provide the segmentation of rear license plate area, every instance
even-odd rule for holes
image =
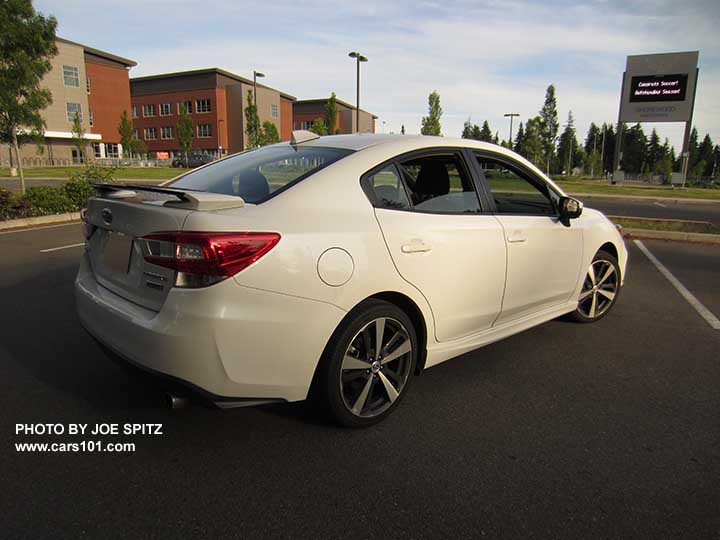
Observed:
[[[113,231],[106,231],[103,244],[102,257],[102,264],[109,272],[120,274],[127,274],[129,269],[133,240],[133,236]]]

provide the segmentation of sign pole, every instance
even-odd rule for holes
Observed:
[[[621,120],[622,110],[622,105],[624,94],[626,72],[623,72],[620,97],[620,102],[616,135],[615,142],[613,163],[612,178],[612,182],[615,183],[616,179],[616,171],[618,171],[620,167],[620,158],[622,139],[622,124]]]
[[[685,130],[682,148],[682,152],[684,157],[683,166],[683,187],[685,187],[689,165],[689,160],[690,156],[689,149],[689,140],[692,129],[692,125],[696,93],[698,77],[699,77],[699,68],[696,68],[696,73],[691,106],[690,111],[689,118],[685,125]]]

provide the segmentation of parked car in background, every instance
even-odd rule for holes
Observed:
[[[200,152],[193,152],[188,155],[187,158],[181,153],[175,156],[172,162],[172,167],[179,168],[185,167],[194,168],[210,163],[215,159],[212,155]]]
[[[451,358],[566,314],[580,322],[595,322],[606,315],[619,297],[628,255],[617,228],[599,211],[585,209],[527,160],[500,146],[464,139],[419,136],[363,135],[318,137],[306,131],[293,133],[294,140],[231,156],[158,187],[103,185],[89,202],[86,217],[86,249],[76,281],[77,308],[83,327],[111,350],[141,367],[188,382],[222,406],[303,400],[313,391],[340,425],[368,426],[391,414],[406,393],[415,374]]]

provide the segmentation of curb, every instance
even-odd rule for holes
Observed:
[[[695,243],[713,244],[720,245],[720,234],[694,233],[675,231],[659,231],[640,229],[622,228],[622,237],[679,241]]]
[[[657,196],[637,195],[622,195],[593,193],[569,193],[571,196],[579,198],[601,198],[614,199],[635,200],[643,202],[652,201],[656,201],[671,204],[720,204],[720,199],[677,198]]]
[[[52,215],[17,219],[4,221],[0,221],[0,231],[6,231],[18,229],[27,229],[39,226],[51,224],[59,224],[80,221],[80,212],[75,212],[73,213],[58,214]]]

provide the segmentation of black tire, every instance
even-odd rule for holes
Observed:
[[[577,309],[569,314],[571,319],[580,323],[590,323],[598,321],[607,315],[616,303],[621,291],[621,278],[619,265],[615,256],[608,252],[601,250],[596,253],[583,281]],[[601,275],[597,276],[594,284],[590,272],[590,268],[601,270]],[[611,267],[612,271],[604,282],[597,283]],[[608,298],[608,294],[612,294],[612,298]]]
[[[333,421],[343,426],[357,428],[368,427],[381,421],[393,412],[406,393],[414,375],[419,349],[415,328],[407,314],[395,305],[381,300],[372,299],[362,303],[348,314],[333,334],[326,347],[316,372],[313,391],[315,399]],[[378,359],[375,348],[377,324],[383,327],[381,342],[381,353]],[[410,344],[411,350],[392,360],[387,360],[407,347],[406,341]],[[348,369],[347,354],[357,361]],[[368,369],[353,367],[365,362]],[[361,388],[356,401],[354,393]],[[397,393],[393,400],[392,389]],[[353,410],[359,405],[359,412]],[[392,385],[391,389],[387,387],[388,383]],[[351,400],[356,406],[350,406]],[[364,391],[365,399],[361,400]]]

